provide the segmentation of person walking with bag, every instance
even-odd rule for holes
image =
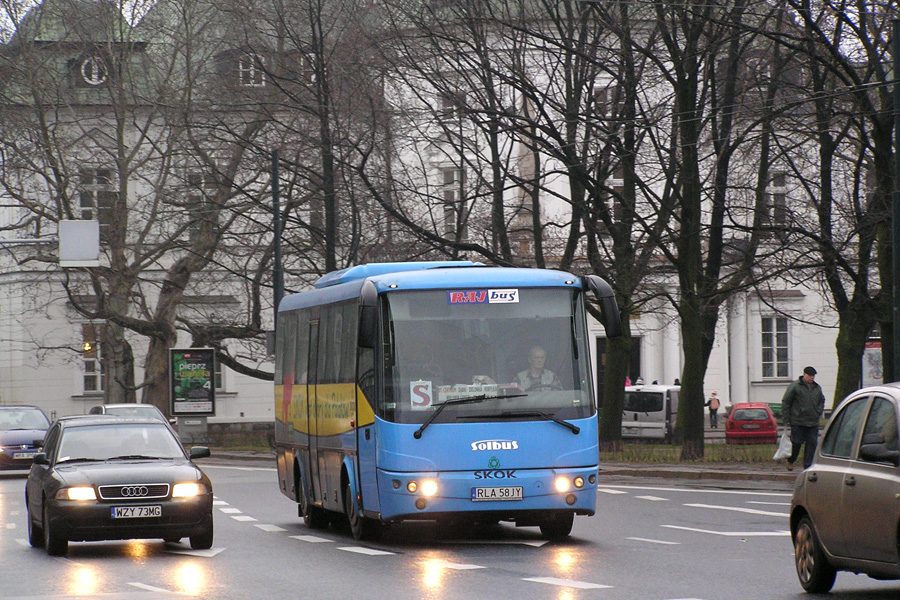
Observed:
[[[786,466],[788,470],[793,470],[793,466],[799,455],[801,447],[803,448],[803,464],[805,470],[811,466],[817,446],[818,441],[819,423],[824,412],[825,399],[821,386],[815,382],[816,370],[811,366],[807,366],[798,380],[791,383],[782,399],[782,411],[785,427],[790,427],[792,448],[791,454],[787,459]]]
[[[720,402],[717,396],[717,391],[712,391],[709,400],[705,404],[709,410],[710,428],[717,428],[718,426],[717,412],[720,406]]]

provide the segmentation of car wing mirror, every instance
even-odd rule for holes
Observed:
[[[45,452],[39,452],[34,455],[33,460],[34,465],[49,465],[49,460]]]
[[[860,455],[863,460],[874,462],[887,462],[900,467],[900,451],[892,450],[888,450],[884,443],[863,443],[860,448]]]
[[[210,451],[208,447],[200,446],[190,447],[190,458],[193,459],[206,458],[210,456]]]

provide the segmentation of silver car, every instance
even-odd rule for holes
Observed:
[[[875,579],[900,579],[900,500],[900,440],[898,436],[898,416],[900,412],[900,382],[861,389],[848,396],[834,412],[828,424],[812,465],[798,476],[792,498],[790,521],[796,568],[801,585],[808,593],[827,593],[833,586],[837,571],[864,573]]]

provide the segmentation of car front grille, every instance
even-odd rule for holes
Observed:
[[[159,483],[155,484],[135,484],[99,486],[100,497],[105,500],[140,500],[166,498],[169,494],[169,484],[165,483]]]

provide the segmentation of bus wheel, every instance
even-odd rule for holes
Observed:
[[[296,496],[298,500],[299,513],[308,527],[312,529],[326,529],[329,523],[329,519],[324,509],[310,504],[305,492],[304,486],[298,474],[295,475],[296,488]]]
[[[540,530],[544,538],[551,540],[559,540],[565,538],[570,534],[574,520],[574,513],[564,513],[566,514],[557,515],[550,517],[540,525]]]
[[[354,538],[358,540],[377,539],[380,534],[380,523],[365,517],[358,512],[356,503],[353,498],[351,489],[348,484],[345,488],[345,508],[351,532]]]

